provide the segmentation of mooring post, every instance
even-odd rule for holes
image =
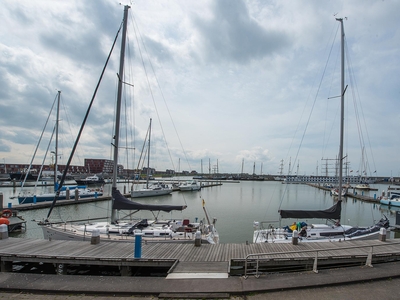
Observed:
[[[292,236],[292,244],[294,245],[298,245],[298,231],[296,230],[294,230]]]
[[[77,187],[74,192],[75,194],[75,199],[73,200],[78,201],[79,199],[79,191]]]
[[[93,229],[92,232],[91,240],[91,244],[96,245],[94,244],[99,244],[100,242],[100,233],[99,229]]]
[[[4,224],[1,224],[0,227],[0,240],[7,239],[8,237],[8,225]]]
[[[138,258],[137,259],[141,258],[142,242],[142,237],[143,233],[135,233],[135,239],[134,254],[134,258]]]
[[[386,240],[387,232],[386,228],[380,228],[379,237],[379,241],[385,242]]]
[[[195,245],[196,247],[200,247],[201,245],[201,233],[198,229],[198,231],[196,231],[195,236]]]

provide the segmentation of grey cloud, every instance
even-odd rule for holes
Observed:
[[[206,54],[210,60],[233,60],[240,64],[244,64],[252,60],[257,60],[276,53],[285,48],[289,43],[289,38],[283,31],[269,30],[264,28],[251,17],[247,8],[243,1],[238,1],[223,0],[214,2],[213,12],[214,14],[212,20],[206,20],[195,17],[195,23],[201,35],[203,41],[206,46]]]

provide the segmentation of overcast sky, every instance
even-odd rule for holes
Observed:
[[[328,167],[331,176],[339,148],[339,126],[340,98],[327,99],[340,95],[340,44],[339,23],[334,18],[343,18],[346,38],[346,70],[345,141],[344,149],[350,170],[356,175],[363,171],[380,176],[400,176],[399,136],[400,128],[400,17],[400,2],[392,0],[380,1],[357,0],[353,1],[253,1],[231,0],[205,1],[139,0],[132,3],[129,12],[125,72],[125,87],[123,103],[123,120],[128,126],[122,125],[120,163],[129,168],[136,166],[150,118],[153,122],[151,166],[157,169],[195,170],[207,173],[218,165],[220,173],[253,173],[253,164],[257,174],[278,174],[283,159],[283,174],[287,173],[291,162],[291,173],[323,175]],[[42,0],[26,1],[3,0],[0,14],[0,163],[29,163],[58,90],[61,90],[60,161],[65,164],[123,17],[123,6],[113,0],[57,1]],[[120,43],[120,36],[87,121],[73,164],[83,165],[83,158],[112,158],[111,150]],[[40,164],[47,147],[50,133],[46,133],[35,160]],[[48,122],[54,124],[55,116]]]

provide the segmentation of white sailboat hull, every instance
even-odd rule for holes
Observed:
[[[136,229],[130,234],[127,233],[132,224],[113,225],[106,222],[101,222],[91,225],[82,225],[76,226],[70,223],[59,225],[41,225],[44,237],[44,239],[51,240],[62,240],[85,241],[90,241],[92,237],[92,229],[99,229],[100,233],[100,240],[106,242],[135,242],[135,234],[140,233],[142,234],[142,241],[151,242],[188,243],[195,242],[197,229],[187,230],[191,228],[186,227],[182,230],[172,230],[172,227],[165,225],[155,226],[151,226],[141,229]],[[213,227],[209,228],[208,225],[206,229],[202,229],[201,238],[202,242],[205,243],[215,244],[219,243],[219,236],[217,230]],[[194,229],[200,225],[198,224],[192,224]]]
[[[169,189],[144,189],[131,191],[131,197],[135,198],[144,197],[149,197],[156,196],[167,195],[172,193],[172,189],[168,188]]]

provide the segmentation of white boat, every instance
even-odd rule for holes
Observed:
[[[331,195],[334,196],[338,196],[339,194],[339,188],[337,187],[335,187],[331,189]],[[347,188],[343,187],[342,186],[341,192],[342,190],[341,195],[342,197],[346,195],[347,193]]]
[[[90,238],[94,229],[99,230],[101,240],[115,242],[133,242],[137,233],[144,234],[142,240],[173,242],[190,242],[200,240],[209,243],[219,243],[219,236],[215,226],[216,219],[210,222],[203,199],[203,207],[207,220],[191,223],[186,219],[181,221],[175,220],[160,222],[157,217],[157,213],[162,212],[181,211],[185,209],[187,205],[154,205],[137,203],[127,199],[121,194],[117,188],[118,159],[119,139],[119,126],[115,126],[114,143],[114,159],[112,189],[112,203],[111,222],[98,222],[83,224],[78,221],[74,221],[54,223],[48,221],[56,200],[55,198],[45,221],[40,223],[45,239],[76,240],[84,240]],[[145,211],[149,211],[153,214],[155,221],[138,222],[126,221],[117,218],[117,213],[121,210],[129,210],[128,215],[130,219],[134,213]],[[123,67],[125,48],[125,43],[129,6],[125,6],[124,11],[124,18],[123,25],[119,76],[123,79]],[[116,113],[116,124],[120,123],[120,113],[122,94],[122,81],[119,81],[118,86],[117,108]],[[78,137],[65,169],[67,170],[80,136],[78,133]],[[64,178],[67,171],[64,171],[61,186]],[[81,128],[81,132],[86,120],[85,118]]]
[[[184,219],[160,220],[155,216],[154,220],[141,219],[139,218],[127,221],[121,220],[112,223],[108,222],[96,222],[83,224],[80,222],[69,222],[41,224],[45,239],[66,240],[75,240],[77,241],[90,240],[94,229],[99,231],[101,241],[112,242],[133,242],[138,233],[142,234],[143,241],[191,243],[200,238],[202,243],[219,244],[219,235],[215,225],[217,220],[214,218],[210,224],[203,199],[203,208],[206,216],[203,220],[192,222],[188,219]],[[138,212],[143,211],[162,211],[167,212],[184,210],[187,206],[159,205],[149,205],[133,202],[123,197],[117,189],[113,187],[113,209],[134,211]]]
[[[376,238],[382,227],[389,228],[389,222],[386,217],[381,219],[378,223],[371,226],[362,228],[345,225],[340,225],[342,197],[342,193],[338,193],[338,200],[333,206],[325,210],[279,210],[280,219],[325,219],[333,224],[307,224],[304,222],[298,222],[294,224],[292,229],[291,226],[281,226],[281,221],[263,222],[254,222],[253,243],[291,243],[293,235],[298,235],[299,240],[303,242],[321,242],[350,240],[367,239]],[[341,24],[341,107],[341,114],[339,150],[339,168],[338,191],[342,191],[343,185],[343,152],[344,106],[344,97],[346,89],[344,86],[344,38],[343,19],[336,19]]]
[[[149,180],[151,176],[150,171],[150,151],[151,131],[152,119],[150,119],[150,123],[148,128],[147,137],[148,137],[147,142],[148,143],[147,150],[147,170],[146,183],[144,187],[138,188],[137,184],[132,187],[131,194],[131,198],[147,197],[167,195],[172,193],[173,189],[166,184],[158,182],[154,184],[149,184]]]
[[[391,206],[400,207],[400,192],[395,191],[397,192],[390,191],[387,196],[381,197],[380,202],[380,204]]]
[[[379,233],[381,228],[389,228],[389,222],[387,218],[382,218],[379,222],[372,226],[366,227],[355,227],[348,225],[341,225],[340,223],[326,224],[307,224],[303,222],[300,222],[301,225],[296,228],[300,242],[336,242],[357,240],[376,239]],[[275,228],[270,221],[267,229],[261,229],[265,226],[255,221],[254,225],[255,231],[254,230],[253,241],[255,243],[292,243],[292,238],[295,231],[290,229],[290,226],[286,226],[282,228]]]
[[[83,179],[75,179],[76,183],[80,185],[88,185],[101,184],[105,183],[104,179],[99,177],[96,175],[87,176],[87,177]]]
[[[70,200],[74,200],[77,192],[78,199],[85,198],[95,198],[99,197],[103,195],[103,188],[91,189],[84,186],[67,186],[58,194],[58,200],[67,200],[72,199]],[[56,193],[50,193],[38,194],[38,195],[30,193],[25,193],[18,196],[19,204],[38,203],[40,202],[53,201]]]
[[[364,190],[369,190],[371,189],[369,185],[370,184],[364,183],[360,183],[359,185],[358,183],[355,187],[355,189]]]
[[[192,181],[188,181],[178,186],[180,191],[197,191],[201,189],[201,185],[195,180],[190,180]]]
[[[400,207],[400,198],[384,198],[380,199],[380,204],[391,206]]]
[[[148,184],[148,183],[142,188],[140,188],[136,190],[131,191],[131,197],[134,198],[148,197],[157,196],[167,195],[172,193],[173,189],[166,184],[159,182],[152,184]]]

